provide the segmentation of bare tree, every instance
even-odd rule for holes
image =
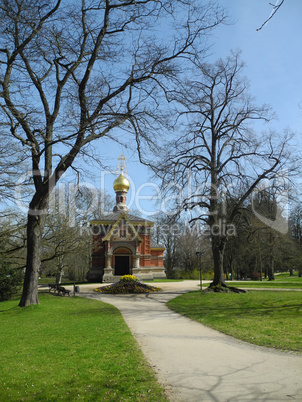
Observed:
[[[259,31],[273,18],[276,13],[280,8],[284,2],[284,0],[280,0],[282,1],[280,3],[279,0],[277,0],[276,3],[277,4],[269,3],[272,7],[273,8],[270,15],[262,25],[257,29],[255,30]]]
[[[56,283],[61,283],[62,277],[67,270],[71,275],[74,271],[73,277],[76,277],[76,271],[82,271],[82,281],[89,268],[88,261],[90,261],[91,251],[91,239],[89,227],[89,221],[94,218],[97,219],[102,213],[103,205],[107,206],[114,205],[113,199],[107,194],[100,191],[95,191],[92,193],[86,186],[78,187],[75,192],[71,187],[69,182],[69,188],[63,191],[63,198],[59,188],[56,189],[56,196],[53,201],[52,208],[47,215],[42,244],[43,249],[41,261],[44,267],[55,262],[56,269],[52,269],[56,274]],[[76,261],[73,265],[69,262],[72,260]],[[85,260],[86,266],[82,265]],[[76,222],[76,224],[71,224],[71,222]]]
[[[242,64],[237,53],[232,53],[225,61],[220,60],[214,64],[198,63],[196,73],[196,79],[186,81],[183,87],[171,95],[171,99],[179,104],[179,118],[183,125],[183,134],[165,146],[163,152],[153,168],[163,178],[163,185],[179,193],[179,209],[192,211],[191,223],[202,222],[207,226],[210,234],[214,264],[214,279],[210,287],[216,290],[226,287],[224,276],[223,263],[226,244],[230,237],[236,235],[234,220],[248,198],[262,181],[271,179],[281,174],[287,157],[286,150],[287,138],[281,138],[275,133],[256,135],[251,126],[251,122],[268,121],[272,115],[268,106],[255,106],[247,92],[248,87],[246,79],[242,75]],[[174,182],[175,186],[170,185]]]
[[[82,255],[87,261],[89,256],[91,253],[91,239],[88,235],[88,231],[78,227],[70,227],[68,217],[59,214],[55,215],[51,215],[46,221],[45,232],[43,238],[43,243],[42,262],[45,266],[45,261],[50,261],[55,265],[56,279],[56,283],[61,283],[62,277],[67,268],[76,270],[77,266],[81,264],[76,262],[74,267],[69,267],[69,261],[71,256],[78,255],[76,256]],[[86,265],[86,273],[89,267]]]
[[[179,257],[181,252],[179,246],[179,240],[184,229],[184,225],[172,216],[168,216],[162,213],[161,213],[156,216],[155,225],[153,229],[152,238],[154,240],[159,244],[163,244],[165,248],[164,259],[165,273],[166,271],[167,278],[175,278],[175,269],[179,264]]]
[[[21,183],[20,178],[22,174],[28,167],[26,154],[22,148],[22,146],[15,141],[12,141],[6,134],[6,130],[7,126],[3,127],[0,123],[0,198],[2,209],[0,212],[1,215],[7,217],[8,215],[8,208],[14,200],[16,185],[25,185],[25,183]]]
[[[88,152],[90,143],[105,136],[114,137],[118,133],[117,128],[126,132],[155,120],[160,93],[176,78],[192,55],[192,51],[215,26],[225,19],[221,10],[211,3],[198,6],[200,2],[175,0],[104,0],[100,1],[84,0],[77,2],[66,0],[37,1],[25,0],[0,0],[1,31],[0,44],[0,98],[1,120],[10,127],[6,133],[23,145],[31,159],[31,178],[34,188],[29,205],[27,229],[27,258],[25,279],[20,307],[38,303],[38,270],[40,265],[42,236],[49,197],[59,179],[66,170],[73,166],[77,157],[82,153]],[[144,136],[144,131],[140,128],[140,134]]]
[[[25,267],[25,262],[26,254],[25,256],[26,240],[26,222],[24,218],[16,209],[10,209],[7,211],[2,211],[0,230],[0,256],[1,260],[6,262],[14,269],[19,271],[23,271]]]
[[[300,203],[296,204],[298,205],[293,206],[290,215],[290,230],[291,236],[296,245],[296,250],[291,253],[292,257],[296,260],[296,264],[292,263],[290,269],[291,275],[293,275],[293,268],[295,264],[301,278],[302,274],[302,265],[301,263],[302,259],[302,255],[301,251],[302,247],[302,209]]]

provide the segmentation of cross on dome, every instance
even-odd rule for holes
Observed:
[[[126,207],[126,194],[130,188],[130,184],[128,179],[124,176],[123,171],[127,172],[126,165],[125,161],[126,159],[122,153],[121,156],[117,158],[119,159],[118,170],[120,172],[119,176],[116,178],[113,184],[113,188],[116,193],[116,204],[115,209],[127,209],[128,211],[128,207]]]
[[[127,174],[126,162],[126,158],[123,154],[122,152],[120,156],[120,157],[117,158],[119,161],[117,168],[117,172],[125,172]]]

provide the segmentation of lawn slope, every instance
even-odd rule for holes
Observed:
[[[302,352],[302,344],[301,340],[302,328],[302,292],[288,291],[262,291],[250,291],[245,294],[238,294],[226,293],[222,294],[216,293],[191,292],[173,299],[167,303],[168,307],[179,313],[229,335],[248,342],[263,346],[271,347],[284,350]]]
[[[1,400],[29,400],[50,401],[60,400],[153,401],[162,401],[166,400],[162,389],[156,381],[153,371],[148,365],[118,310],[111,305],[83,298],[71,298],[40,294],[40,305],[23,308],[16,307],[17,301],[13,301],[0,303],[0,319],[1,365],[0,388]]]

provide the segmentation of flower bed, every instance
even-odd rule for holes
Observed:
[[[132,275],[124,275],[119,282],[114,283],[109,285],[94,289],[94,291],[102,293],[117,294],[124,294],[143,293],[147,293],[161,290],[159,288],[141,283],[138,278]]]

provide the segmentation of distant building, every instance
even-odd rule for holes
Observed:
[[[113,212],[102,216],[98,219],[90,222],[93,234],[92,257],[92,266],[89,275],[89,280],[93,281],[114,282],[119,280],[122,275],[129,274],[135,275],[142,280],[162,279],[166,278],[163,260],[164,247],[153,242],[151,238],[151,229],[155,223],[146,219],[129,214],[129,210],[126,204],[126,199],[130,184],[128,180],[123,173],[125,157],[121,156],[119,169],[120,173],[114,182],[113,187],[116,194],[116,204],[113,209]]]

